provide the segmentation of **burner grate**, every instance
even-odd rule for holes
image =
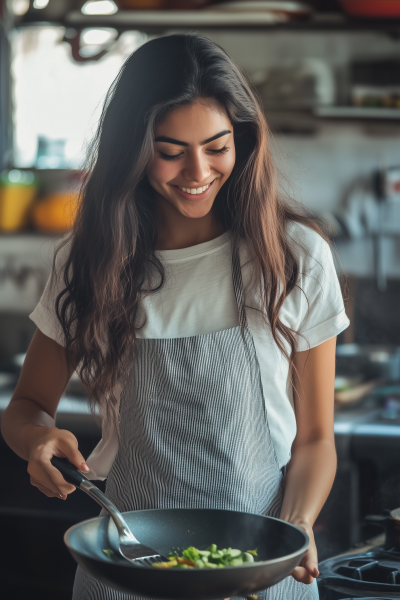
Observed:
[[[335,571],[338,575],[342,575],[349,578],[359,581],[396,585],[394,584],[400,584],[400,565],[398,567],[376,560],[360,559],[356,559],[351,561],[346,565],[339,566]]]

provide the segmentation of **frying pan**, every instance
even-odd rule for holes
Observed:
[[[149,566],[137,566],[125,560],[118,552],[119,539],[116,527],[109,516],[93,518],[74,525],[65,533],[64,540],[66,545],[76,562],[89,574],[106,585],[125,593],[165,600],[215,600],[237,596],[248,596],[274,585],[289,575],[301,561],[309,546],[309,537],[301,529],[275,518],[234,511],[211,509],[176,508],[133,511],[122,513],[129,527],[138,540],[164,555],[173,550],[181,550],[192,545],[204,550],[213,542],[220,548],[230,547],[245,550],[257,548],[258,558],[256,562],[238,567],[229,567],[221,569],[190,569],[184,570],[160,569]],[[112,550],[112,555],[103,553],[103,549]],[[61,466],[61,471],[68,481],[68,475]],[[76,470],[83,482],[87,479]],[[75,474],[73,483],[79,487]]]

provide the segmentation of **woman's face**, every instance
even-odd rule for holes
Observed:
[[[195,103],[172,110],[155,130],[154,156],[147,169],[147,176],[150,183],[159,195],[159,201],[166,201],[184,216],[191,218],[200,218],[208,214],[212,207],[217,194],[230,175],[235,163],[235,152],[233,126],[226,114],[211,104],[197,101]]]

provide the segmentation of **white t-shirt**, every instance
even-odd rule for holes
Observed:
[[[141,310],[146,322],[137,335],[141,338],[176,338],[194,336],[238,326],[238,312],[232,280],[230,233],[225,233],[214,240],[184,249],[156,252],[165,267],[166,278],[162,289],[148,296],[143,300]],[[301,334],[298,338],[298,350],[303,351],[316,346],[335,336],[348,326],[349,321],[345,313],[342,296],[329,246],[318,234],[302,225],[293,223],[288,226],[288,236],[299,264],[298,285],[285,300],[279,317],[285,324]],[[246,313],[249,327],[252,334],[260,367],[263,390],[270,430],[279,466],[285,466],[290,459],[292,443],[296,434],[296,423],[292,397],[292,389],[288,379],[288,363],[279,350],[259,311],[250,307],[258,308],[260,304],[251,282],[251,264],[247,260],[245,248],[241,248],[240,257],[245,295]],[[63,345],[62,332],[54,312],[54,299],[58,284],[51,295],[48,282],[40,301],[30,317],[44,334]],[[103,430],[103,440],[88,460],[93,472],[92,476],[106,477],[116,455],[118,444],[117,433]],[[69,250],[65,246],[64,255]]]

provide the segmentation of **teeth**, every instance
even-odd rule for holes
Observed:
[[[189,193],[193,195],[198,194],[200,194],[209,188],[210,184],[208,184],[204,186],[199,188],[186,188],[178,186],[181,190],[187,193]]]

